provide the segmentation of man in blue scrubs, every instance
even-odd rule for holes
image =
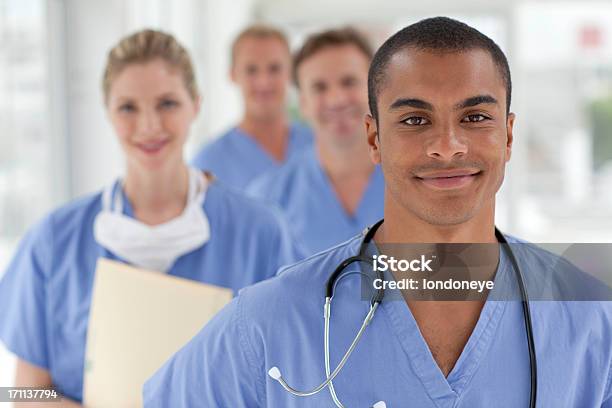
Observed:
[[[511,153],[515,115],[509,112],[511,89],[510,72],[504,54],[493,41],[468,25],[441,16],[408,26],[387,40],[374,56],[369,75],[370,116],[365,119],[372,159],[382,166],[385,177],[385,221],[372,238],[377,246],[387,243],[497,243],[494,226],[495,196],[503,181],[505,168]],[[381,400],[389,407],[529,407],[530,365],[521,301],[388,301],[386,296],[342,371],[333,382],[336,395],[345,407],[369,407]],[[146,383],[144,393],[146,407],[243,407],[327,407],[335,405],[328,389],[307,398],[290,394],[266,373],[275,365],[289,384],[304,391],[319,385],[325,377],[322,313],[326,282],[340,261],[357,254],[364,236],[358,236],[348,242],[289,267],[273,279],[246,289]],[[537,407],[612,407],[611,373],[612,349],[612,308],[609,302],[530,302],[538,374]],[[370,303],[361,298],[361,278],[348,275],[337,286],[331,315],[330,356],[332,369],[337,365],[360,327]],[[538,278],[552,263],[551,254],[533,246],[517,255],[526,282]],[[499,250],[494,282],[515,281],[508,254]]]
[[[298,123],[291,123],[287,117],[286,96],[290,82],[291,60],[288,42],[283,34],[278,30],[269,26],[256,25],[248,28],[238,35],[232,47],[231,79],[240,88],[244,102],[244,116],[238,125],[230,129],[214,141],[204,146],[192,160],[192,164],[201,169],[210,171],[224,184],[241,191],[255,177],[278,167],[288,159],[303,151],[312,141],[310,128]]]
[[[296,55],[294,61],[294,76],[300,92],[300,104],[303,113],[314,129],[314,145],[279,169],[265,174],[256,180],[248,187],[247,192],[254,196],[276,204],[283,210],[297,240],[307,254],[313,254],[349,239],[368,225],[383,217],[383,203],[384,181],[381,168],[371,163],[362,119],[368,111],[367,96],[367,76],[369,64],[373,53],[366,39],[352,29],[326,31],[310,36]]]

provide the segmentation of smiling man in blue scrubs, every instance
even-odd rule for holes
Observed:
[[[315,143],[302,154],[277,170],[268,173],[255,180],[246,190],[251,195],[274,203],[283,210],[299,243],[307,254],[313,254],[349,239],[383,216],[383,203],[384,181],[380,167],[373,164],[369,158],[363,119],[368,110],[367,95],[367,76],[369,64],[373,53],[366,39],[353,29],[342,29],[327,31],[311,35],[294,57],[294,77],[300,92],[300,104],[303,113],[314,129]]]
[[[201,169],[211,171],[222,183],[235,189],[242,190],[256,177],[278,167],[288,159],[302,152],[312,141],[312,134],[307,126],[294,122],[290,122],[287,116],[286,95],[290,84],[291,58],[288,42],[283,33],[273,27],[261,25],[256,25],[247,28],[238,35],[232,46],[232,62],[230,75],[233,83],[240,88],[244,103],[244,115],[239,124],[229,130],[214,141],[204,146],[191,161],[193,165]]]
[[[495,196],[501,185],[512,148],[515,115],[509,112],[511,84],[507,59],[496,44],[477,30],[452,19],[437,17],[408,26],[387,40],[374,56],[369,75],[370,116],[365,120],[373,162],[381,164],[385,178],[385,221],[373,237],[375,244],[396,243],[495,243]],[[530,394],[530,362],[521,302],[492,300],[463,302],[387,300],[386,295],[350,358],[334,382],[335,393],[345,407],[367,407],[384,400],[387,407],[470,407],[528,407]],[[278,277],[246,289],[150,379],[143,390],[147,407],[334,407],[329,390],[304,398],[290,394],[266,373],[273,367],[279,367],[288,383],[298,389],[312,389],[325,378],[322,312],[326,282],[340,261],[357,254],[364,236],[360,236],[283,270]],[[548,302],[530,302],[538,374],[537,407],[611,407],[612,309],[609,302]],[[333,368],[353,340],[370,305],[361,296],[361,278],[347,275],[336,288],[331,319],[330,352]],[[526,282],[538,278],[551,263],[551,254],[534,248],[517,256]],[[506,251],[495,251],[495,283],[512,276],[511,262]]]

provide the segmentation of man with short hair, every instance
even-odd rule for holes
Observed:
[[[505,167],[511,155],[515,115],[509,111],[511,90],[510,72],[504,54],[494,42],[480,32],[456,20],[440,17],[420,21],[397,32],[375,54],[369,73],[370,116],[365,119],[372,160],[381,164],[385,177],[385,218],[366,234],[282,270],[277,277],[245,289],[144,386],[145,406],[352,407],[400,407],[503,407],[612,407],[611,373],[612,355],[612,308],[609,302],[542,301],[536,290],[543,281],[552,284],[552,294],[570,277],[591,282],[571,265],[530,243],[515,251],[519,241],[496,231],[494,222],[495,196],[503,181]],[[415,300],[409,291],[375,291],[372,298],[362,296],[361,269],[349,265],[333,286],[329,280],[337,266],[361,253],[362,257],[417,242],[426,249],[451,247],[455,242],[486,246],[490,260],[480,272],[496,285],[484,298],[468,301]],[[332,383],[324,383],[357,337],[359,341]],[[499,286],[503,291],[522,293],[503,301],[495,295]],[[410,277],[436,278],[421,271],[408,273]],[[513,243],[512,252],[497,243]],[[383,282],[393,283],[385,271]],[[467,268],[458,268],[455,279]],[[532,297],[523,296],[522,285]]]
[[[212,142],[206,145],[197,153],[192,162],[196,167],[210,171],[226,185],[241,190],[255,177],[276,168],[311,144],[312,136],[308,127],[298,123],[290,123],[286,110],[286,94],[290,83],[291,57],[288,43],[283,33],[277,29],[266,25],[253,25],[241,32],[234,41],[231,51],[231,79],[240,88],[244,102],[244,115],[240,123]]]
[[[255,180],[247,189],[249,194],[279,205],[293,229],[294,235],[308,256],[348,239],[383,216],[384,179],[381,169],[370,161],[363,120],[368,111],[367,90],[367,77],[369,64],[373,53],[366,39],[354,29],[347,28],[317,33],[310,36],[295,56],[293,65],[295,82],[298,87],[300,104],[303,115],[312,126],[314,133],[314,144],[303,153],[276,170],[266,174]]]

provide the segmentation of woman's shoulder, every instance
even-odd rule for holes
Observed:
[[[99,192],[92,193],[78,197],[56,208],[50,212],[46,218],[48,223],[49,222],[63,228],[67,228],[71,226],[77,226],[84,221],[88,219],[93,219],[101,211],[101,198],[102,192],[98,191]]]
[[[56,255],[65,256],[64,250],[71,247],[76,248],[87,242],[88,237],[93,238],[93,219],[99,211],[101,206],[99,203],[100,193],[77,198],[51,211],[31,226],[21,239],[11,265],[18,265],[22,270],[25,265],[33,265],[30,260],[37,259],[36,265],[48,265]],[[77,246],[69,245],[73,242],[77,242]],[[47,268],[48,273],[52,268]]]
[[[43,247],[56,248],[65,246],[68,242],[75,239],[82,243],[84,239],[91,237],[93,240],[93,223],[96,216],[101,210],[101,191],[76,198],[52,210],[30,227],[23,241],[28,241],[37,247]]]

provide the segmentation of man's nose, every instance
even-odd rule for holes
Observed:
[[[326,100],[327,104],[330,108],[343,107],[347,103],[348,99],[347,92],[340,87],[331,87],[328,92],[326,96]]]
[[[266,90],[270,87],[273,81],[273,75],[264,71],[259,73],[258,74],[255,79],[255,84],[257,88],[257,89]]]
[[[427,146],[427,155],[432,158],[444,161],[448,161],[452,160],[458,156],[463,156],[467,154],[468,150],[468,146],[465,139],[459,136],[457,127],[446,125],[440,127],[440,128]]]

